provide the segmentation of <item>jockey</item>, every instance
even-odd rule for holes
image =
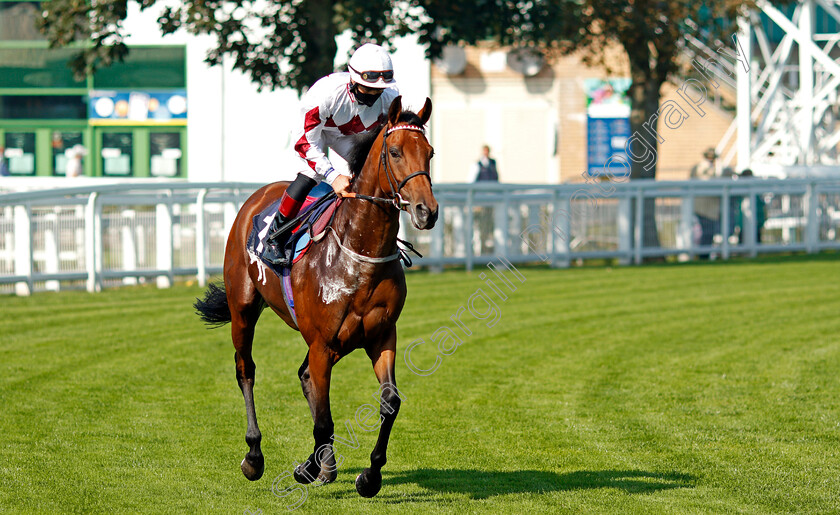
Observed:
[[[335,170],[326,154],[328,147],[346,160],[361,136],[372,131],[376,131],[385,122],[391,103],[399,94],[395,85],[392,62],[388,52],[378,45],[364,44],[356,50],[349,61],[348,72],[333,73],[317,81],[303,97],[298,125],[293,131],[294,150],[300,159],[301,169],[296,178],[283,194],[277,213],[268,234],[273,234],[286,222],[296,216],[307,195],[319,181],[326,180],[340,197],[349,191],[350,175]],[[289,260],[278,243],[278,235],[266,241],[266,250],[262,257],[275,264],[287,265]]]

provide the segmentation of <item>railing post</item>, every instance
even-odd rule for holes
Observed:
[[[122,214],[121,240],[122,244],[122,266],[124,271],[135,271],[137,268],[137,245],[135,244],[134,229],[136,221],[136,212],[133,210],[124,210]],[[134,285],[138,282],[136,277],[125,277],[122,284]]]
[[[171,287],[173,279],[173,218],[172,211],[171,190],[167,196],[156,205],[156,268],[160,271],[165,271],[166,275],[159,275],[156,280],[157,288],[166,288]]]
[[[471,271],[473,267],[473,251],[474,227],[473,229],[474,220],[473,205],[474,191],[472,187],[467,190],[466,209],[465,238],[466,262],[466,270]]]
[[[644,193],[642,186],[637,187],[635,216],[634,233],[635,244],[634,255],[634,260],[635,264],[641,264],[642,260],[643,230],[643,223]]]
[[[32,268],[32,236],[31,205],[27,204],[14,206],[14,223],[15,275],[26,276],[27,280],[15,283],[15,291],[18,296],[29,296],[33,291]]]
[[[511,213],[511,223],[514,229],[514,234],[519,234],[522,230],[522,223],[521,204],[518,200],[514,206]],[[511,256],[515,255],[519,255],[523,253],[523,248],[527,248],[526,244],[521,238],[517,238],[509,247],[509,253]],[[511,202],[509,198],[507,202]]]
[[[741,204],[743,225],[741,229],[742,231],[742,238],[743,244],[746,248],[750,257],[756,257],[758,244],[756,237],[757,235],[757,217],[758,195],[753,192],[751,187]]]
[[[618,248],[621,255],[619,259],[619,264],[623,265],[627,265],[633,262],[634,256],[633,249],[634,231],[631,231],[633,215],[632,204],[633,206],[633,198],[630,193],[619,198],[617,227],[618,233]]]
[[[786,193],[781,196],[781,202],[782,212],[783,216],[787,218],[791,217],[791,198],[789,193]],[[785,223],[782,229],[782,239],[785,244],[789,244],[792,241],[791,234],[792,225]]]
[[[44,218],[44,244],[45,272],[48,274],[57,274],[59,271],[59,230],[60,232],[58,212],[48,214]],[[59,291],[60,287],[60,281],[56,280],[47,280],[45,284],[46,291]]]
[[[807,189],[805,197],[805,207],[807,210],[806,216],[805,241],[807,254],[817,252],[819,232],[818,205],[818,194],[816,184],[812,181],[807,185]]]
[[[687,250],[678,256],[678,261],[686,261],[693,257],[693,252],[694,240],[693,236],[694,206],[694,198],[693,193],[689,192],[686,196],[681,198],[681,206],[680,222],[677,237],[677,244],[678,248]]]
[[[226,248],[228,238],[238,212],[237,205],[237,198],[235,195],[233,201],[223,203],[223,219],[225,240],[224,244]]]
[[[569,267],[571,262],[570,254],[571,250],[570,246],[571,234],[571,198],[567,196],[561,198],[559,189],[554,189],[553,227],[550,229],[552,234],[552,254],[551,267]],[[560,257],[562,253],[562,260]]]
[[[494,240],[494,255],[509,258],[508,253],[509,228],[508,219],[508,195],[505,190],[502,194],[503,199],[502,202],[497,202],[493,204],[494,224],[493,232]]]
[[[443,271],[444,242],[446,227],[445,210],[443,205],[438,203],[438,220],[435,227],[432,231],[431,236],[430,260],[436,264],[430,265],[429,270],[433,272],[439,273]]]
[[[98,196],[98,192],[94,192],[89,195],[85,211],[85,266],[87,275],[86,286],[87,291],[92,293],[100,290],[99,272],[101,271],[101,209],[99,208],[97,200]]]
[[[721,198],[721,220],[722,250],[721,254],[724,261],[730,258],[729,234],[729,224],[730,216],[729,201],[730,197],[729,186],[725,184]]]
[[[206,266],[207,262],[206,228],[205,209],[205,201],[208,191],[206,188],[199,191],[196,202],[196,221],[195,232],[196,236],[195,243],[196,247],[195,251],[196,257],[197,277],[198,285],[202,288],[206,286],[207,280]]]
[[[12,273],[14,272],[15,263],[14,248],[14,239],[15,235],[14,226],[14,208],[11,206],[4,206],[2,217],[4,221],[8,221],[12,223],[12,229],[3,232],[3,241],[2,243],[5,250],[3,253],[3,269]]]

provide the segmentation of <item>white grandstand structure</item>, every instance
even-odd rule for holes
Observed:
[[[779,177],[840,176],[840,154],[837,147],[840,142],[840,107],[838,93],[840,80],[840,0],[801,0],[782,9],[765,0],[759,0],[757,9],[750,12],[749,17],[740,20],[737,41],[719,42],[717,49],[712,49],[690,34],[685,44],[697,61],[716,74],[712,80],[736,95],[737,115],[717,147],[721,160],[720,167],[732,166],[739,171],[749,168],[757,175]],[[750,56],[749,67],[745,65],[744,55]]]

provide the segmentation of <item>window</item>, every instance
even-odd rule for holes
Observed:
[[[133,139],[133,134],[129,132],[123,133],[117,133],[107,132],[102,134],[103,141],[101,151],[103,175],[120,176],[127,176],[132,175]]]
[[[72,70],[68,66],[68,61],[77,50],[71,49],[23,48],[0,48],[0,62],[3,70],[0,74],[0,88],[85,88],[86,84],[84,80],[79,81],[74,78]],[[5,4],[0,1],[0,6]]]
[[[46,38],[40,32],[36,25],[36,21],[40,16],[40,2],[0,2],[0,41],[41,41]]]
[[[150,134],[150,172],[152,176],[160,176],[171,177],[180,175],[181,169],[181,159],[182,155],[181,144],[181,134],[176,132],[172,133],[158,133],[154,132]]]
[[[11,175],[34,175],[36,170],[35,165],[35,132],[6,132],[4,140],[5,146],[4,155],[7,162],[9,171]]]
[[[185,46],[168,46],[166,47],[132,47],[122,63],[116,62],[109,67],[97,70],[94,76],[94,86],[98,89],[125,88],[137,89],[171,88],[186,88]]]
[[[53,96],[23,95],[21,96],[0,96],[0,119],[74,119],[83,120],[87,118],[87,107],[84,96],[67,96],[63,95]]]

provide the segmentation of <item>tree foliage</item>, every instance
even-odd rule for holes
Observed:
[[[234,68],[245,72],[261,87],[291,87],[300,90],[332,70],[336,49],[335,36],[348,29],[357,41],[388,42],[396,32],[397,21],[391,16],[392,3],[384,0],[293,0],[253,1],[191,0],[165,7],[158,21],[162,34],[170,34],[182,29],[190,33],[209,35],[215,38],[215,46],[209,50],[205,60],[211,64],[220,64],[224,55],[228,55]],[[105,0],[94,2],[83,0],[47,0],[43,5],[41,27],[52,47],[65,46],[74,42],[90,42],[79,49],[71,64],[77,75],[83,76],[123,58],[129,50],[125,44],[124,22],[127,16],[129,0]],[[156,5],[156,0],[134,1],[142,11]]]
[[[368,41],[389,44],[397,35],[416,34],[431,58],[439,55],[447,44],[470,44],[490,40],[499,44],[537,48],[550,55],[577,52],[587,63],[606,66],[607,48],[621,48],[626,55],[630,74],[631,130],[641,136],[639,143],[657,149],[657,139],[641,127],[658,109],[661,86],[677,69],[684,38],[688,31],[713,47],[734,32],[736,17],[755,5],[753,0],[709,0],[703,3],[692,0],[478,0],[467,2],[446,0],[265,0],[255,1],[189,0],[164,9],[158,21],[164,35],[180,30],[213,36],[217,43],[208,53],[206,61],[219,65],[224,55],[230,56],[233,67],[249,74],[260,87],[291,87],[301,90],[332,70],[336,52],[335,36],[348,29],[357,43]],[[53,47],[88,40],[71,64],[82,75],[126,56],[124,25],[129,0],[47,0],[41,27]],[[655,177],[655,170],[633,161],[632,178]],[[151,8],[158,0],[136,0],[141,10]]]

